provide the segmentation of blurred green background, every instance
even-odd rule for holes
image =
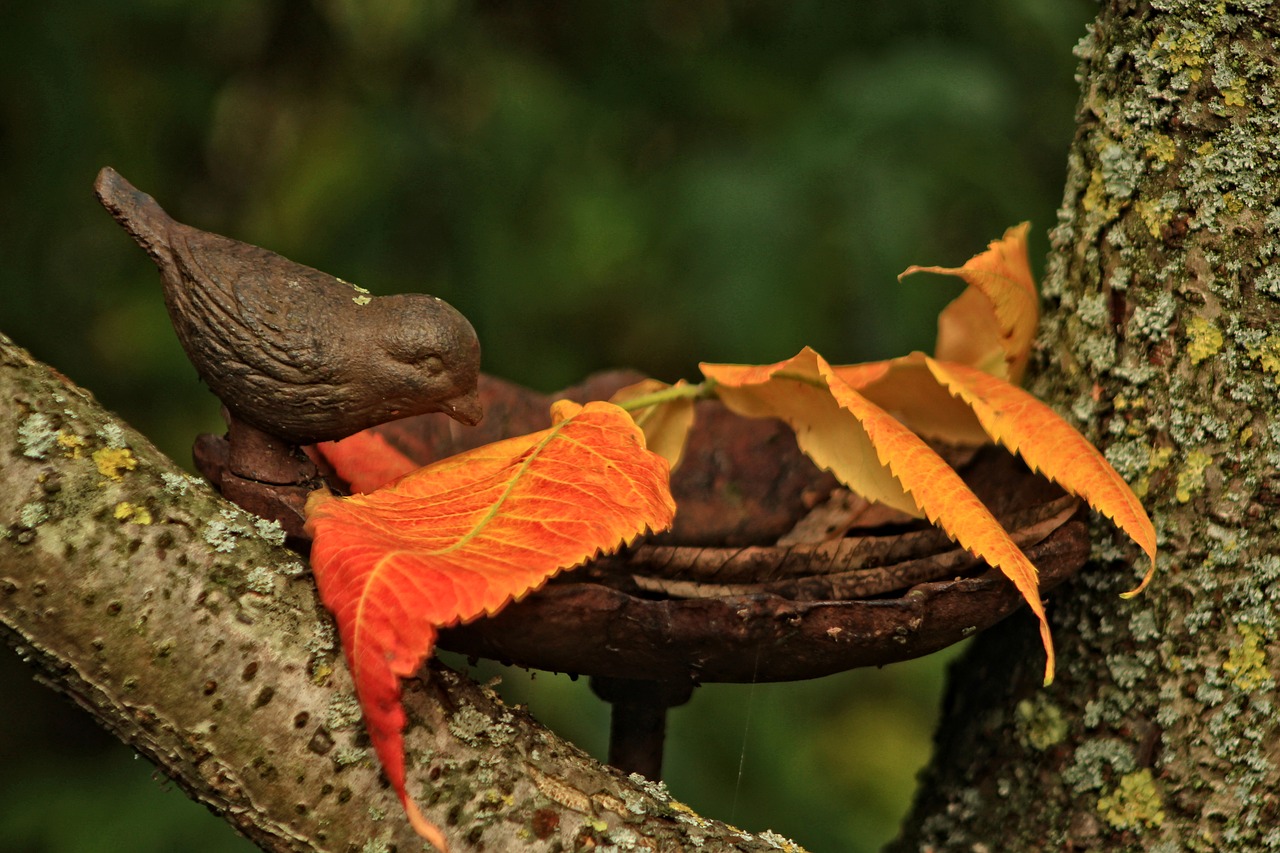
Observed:
[[[425,290],[454,303],[478,327],[487,371],[550,391],[603,367],[632,366],[665,379],[693,376],[697,360],[772,362],[810,344],[837,363],[884,357],[932,345],[933,315],[957,290],[942,279],[894,280],[909,263],[958,265],[1015,222],[1031,218],[1036,268],[1057,206],[1076,99],[1071,50],[1093,12],[1087,0],[872,3],[702,0],[585,0],[520,4],[458,0],[117,1],[113,3],[8,3],[0,38],[0,330],[79,382],[185,465],[194,433],[220,430],[216,404],[197,382],[168,327],[153,266],[91,198],[94,173],[109,163],[186,222],[255,243],[384,293]],[[933,659],[792,685],[708,686],[672,715],[666,778],[675,797],[751,831],[771,828],[818,851],[872,851],[894,833],[928,749],[944,664]],[[0,660],[0,844],[7,851],[233,851],[250,847],[47,690],[4,648]],[[604,751],[606,711],[581,682],[514,671],[503,676],[506,694],[597,755]]]

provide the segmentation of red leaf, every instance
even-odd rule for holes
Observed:
[[[547,430],[502,441],[430,465],[370,494],[338,499],[318,491],[308,503],[308,528],[313,537],[311,563],[323,602],[334,614],[374,748],[415,829],[440,847],[444,839],[417,809],[405,790],[402,732],[406,719],[400,703],[399,678],[414,674],[433,648],[437,628],[492,613],[538,586],[559,571],[629,542],[647,529],[664,530],[674,517],[666,460],[645,449],[642,433],[624,411],[608,403],[589,403],[585,408],[562,400],[552,411],[564,418]]]
[[[381,434],[373,430],[365,430],[340,440],[318,443],[313,447],[335,471],[351,488],[354,493],[368,493],[380,488],[421,467],[390,444]]]

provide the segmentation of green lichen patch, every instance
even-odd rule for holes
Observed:
[[[480,746],[480,737],[489,735],[489,730],[493,723],[490,717],[469,704],[461,707],[450,719],[449,726],[451,733],[460,740],[474,747]]]
[[[355,696],[351,694],[336,693],[330,701],[325,711],[324,724],[329,731],[339,731],[354,728],[359,724],[362,718],[362,712]]]
[[[659,801],[665,803],[669,803],[672,799],[671,794],[667,788],[666,783],[661,780],[652,781],[637,773],[631,773],[628,778],[634,784],[643,790],[650,796]]]
[[[193,475],[162,472],[161,478],[165,491],[177,496],[185,496],[190,488],[201,486],[204,482]]]
[[[1175,315],[1177,306],[1174,297],[1167,293],[1161,293],[1149,304],[1136,306],[1129,324],[1129,332],[1131,336],[1145,338],[1153,342],[1164,340],[1167,336]]]
[[[126,436],[124,429],[117,423],[108,421],[101,426],[95,433],[103,442],[107,448],[120,450],[128,447]]]
[[[386,831],[381,837],[370,839],[360,848],[360,853],[390,853],[394,848],[390,842],[390,831]]]
[[[1220,328],[1211,320],[1199,315],[1194,315],[1186,322],[1186,331],[1188,338],[1186,351],[1193,365],[1197,365],[1206,360],[1218,354],[1222,349],[1224,342],[1224,337]]]
[[[312,634],[304,643],[304,649],[313,655],[323,655],[332,654],[336,647],[336,637],[332,622],[327,619],[322,619],[316,623],[315,629]]]
[[[274,545],[283,545],[286,536],[278,522],[266,520],[236,510],[224,509],[219,513],[220,517],[209,521],[202,533],[204,539],[215,551],[226,553],[234,551],[240,540],[255,538],[262,539]]]
[[[1205,471],[1212,461],[1211,455],[1202,450],[1197,449],[1189,452],[1185,458],[1184,463],[1177,476],[1175,491],[1175,496],[1179,503],[1188,503],[1194,495],[1205,488]]]
[[[306,573],[306,567],[300,560],[293,560],[277,564],[277,571],[283,576],[289,578],[298,577]]]
[[[757,836],[759,840],[769,844],[772,848],[789,853],[803,853],[803,848],[795,842],[771,830],[765,830]]]
[[[1262,270],[1254,281],[1254,285],[1257,291],[1273,299],[1280,299],[1280,265],[1273,265]]]
[[[1147,828],[1158,828],[1165,819],[1160,792],[1149,769],[1144,768],[1123,776],[1115,789],[1099,798],[1097,810],[1107,822],[1116,829],[1137,831]]]
[[[1043,694],[1037,694],[1034,698],[1021,700],[1014,709],[1018,734],[1023,743],[1038,751],[1045,751],[1066,739],[1069,728],[1061,708]]]
[[[1246,624],[1238,627],[1241,642],[1230,649],[1227,660],[1222,664],[1222,668],[1237,688],[1248,693],[1272,682],[1272,676],[1267,665],[1267,657],[1260,631],[1254,626]]]
[[[225,520],[213,519],[206,526],[203,532],[203,538],[216,552],[227,553],[233,552],[243,531]]]
[[[1097,146],[1097,151],[1104,191],[1113,201],[1131,198],[1144,169],[1141,162],[1125,145],[1105,139]]]
[[[46,414],[38,412],[29,415],[18,427],[18,440],[24,456],[33,459],[43,459],[55,445],[58,433],[54,428],[53,420]]]
[[[274,592],[276,580],[279,576],[273,569],[262,567],[255,567],[246,574],[246,586],[250,591],[260,595],[269,595]]]
[[[339,769],[364,763],[370,760],[371,753],[367,748],[351,746],[344,746],[335,749],[331,755],[332,760]]]
[[[284,545],[286,537],[286,535],[280,523],[275,520],[258,518],[254,520],[254,526],[255,530],[260,537],[273,544],[278,545]]]
[[[21,526],[28,529],[33,529],[49,518],[49,514],[47,506],[44,503],[36,502],[25,503],[20,509],[18,519]]]
[[[1177,147],[1175,142],[1169,137],[1162,133],[1156,132],[1149,137],[1145,147],[1145,152],[1148,157],[1154,160],[1165,163],[1172,163],[1176,157]]]
[[[282,544],[284,539],[284,530],[274,521],[266,521],[236,510],[222,510],[217,519],[210,520],[203,533],[205,540],[216,552],[229,553],[235,550],[239,540],[256,538],[268,540],[271,544]]]
[[[1096,738],[1085,741],[1076,748],[1072,765],[1063,771],[1063,779],[1076,794],[1102,789],[1108,780],[1120,774],[1132,773],[1137,767],[1131,746],[1115,738]]]
[[[1099,292],[1098,294],[1086,294],[1079,299],[1076,310],[1076,317],[1086,326],[1099,329],[1104,328],[1110,321],[1110,310],[1107,297]]]

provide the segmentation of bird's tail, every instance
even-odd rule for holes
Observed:
[[[95,193],[104,207],[125,229],[143,249],[162,265],[171,265],[173,261],[169,245],[172,220],[153,198],[137,189],[111,167],[104,167],[99,173],[94,185]]]

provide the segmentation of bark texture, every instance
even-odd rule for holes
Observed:
[[[296,555],[282,547],[282,532],[231,505],[158,453],[147,441],[101,409],[92,398],[0,336],[0,398],[11,402],[0,407],[0,631],[36,669],[40,680],[67,694],[263,849],[273,851],[406,851],[423,849],[376,766],[330,620],[318,602],[309,572]],[[406,684],[408,784],[426,814],[444,828],[456,850],[578,850],[613,845],[613,849],[783,850],[789,843],[770,832],[755,838],[699,817],[657,787],[603,767],[485,689],[438,665]]]
[[[1017,618],[983,636],[954,670],[935,755],[914,810],[893,850],[921,850],[1280,850],[1280,718],[1276,706],[1280,584],[1280,422],[1276,412],[1280,368],[1280,108],[1279,11],[1271,2],[1109,2],[1078,48],[1082,100],[1045,286],[1047,304],[1034,390],[1072,417],[1137,489],[1157,525],[1161,568],[1148,592],[1131,602],[1117,597],[1139,577],[1138,552],[1098,523],[1094,566],[1053,594],[1050,613],[1058,645],[1059,678],[1048,690],[1035,684],[1042,662],[1030,622]]]

